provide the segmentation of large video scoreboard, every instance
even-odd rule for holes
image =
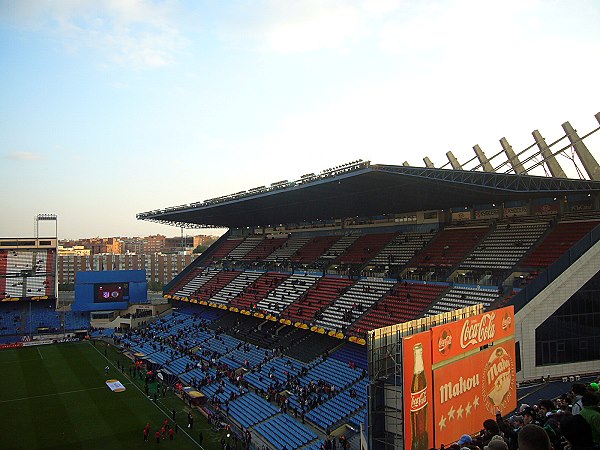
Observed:
[[[55,238],[21,238],[19,239],[0,239],[0,301],[4,302],[11,301],[34,300],[56,300],[56,267],[57,255]]]
[[[77,311],[101,311],[126,309],[130,303],[143,303],[147,301],[147,287],[146,274],[144,270],[122,270],[118,271],[96,271],[80,272],[76,273],[75,294],[75,301],[71,309]]]

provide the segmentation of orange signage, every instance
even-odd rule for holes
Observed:
[[[403,379],[404,387],[403,391],[404,431],[404,448],[416,450],[429,450],[433,442],[433,411],[432,384],[431,337],[430,330],[407,337],[402,339],[403,351]]]
[[[473,434],[481,429],[483,421],[494,416],[498,410],[504,415],[516,408],[515,353],[515,343],[513,338],[503,343],[495,345],[467,357],[435,369],[433,374],[434,384],[434,398],[433,402],[435,435],[435,448],[453,443],[463,434]],[[433,353],[438,352],[434,347]]]
[[[446,324],[437,326],[432,328],[432,359],[434,364],[456,357],[466,352],[514,335],[514,311],[512,306],[487,312],[464,319]]]

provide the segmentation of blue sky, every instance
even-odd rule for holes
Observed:
[[[532,130],[539,129],[548,142],[562,136],[561,124],[568,120],[582,134],[599,126],[593,115],[600,111],[600,4],[596,1],[506,1],[298,0],[280,1],[0,0],[0,164],[4,189],[1,202],[0,236],[27,236],[33,233],[33,217],[39,213],[57,213],[60,238],[162,234],[178,235],[180,230],[134,219],[137,212],[194,202],[288,179],[361,158],[375,163],[423,165],[422,156],[429,156],[438,167],[444,164],[449,149],[463,162],[473,157],[472,146],[477,143],[490,155],[500,151],[499,139],[505,136],[517,151],[530,145]],[[600,160],[600,141],[594,135],[589,147]]]

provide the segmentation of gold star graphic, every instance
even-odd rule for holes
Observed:
[[[471,403],[469,402],[466,407],[465,410],[466,410],[466,414],[467,416],[470,415],[472,407]]]
[[[464,408],[463,410],[462,403],[459,407],[459,409],[457,411],[457,418],[461,419],[463,414]]]
[[[479,396],[475,396],[475,398],[473,402],[473,406],[476,407],[480,406],[479,405]]]
[[[448,415],[449,419],[454,419],[455,411],[452,405],[451,408],[448,412]]]
[[[446,427],[446,420],[444,416],[442,416],[440,420],[438,425],[439,425],[440,430],[441,430]]]

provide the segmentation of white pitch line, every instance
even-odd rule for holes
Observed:
[[[19,401],[46,397],[76,393],[94,390],[103,389],[107,389],[107,386],[96,387],[92,388],[84,389],[69,391],[53,393],[39,395],[37,396],[24,397],[22,398],[5,400],[1,400],[0,403],[5,403]]]
[[[38,354],[39,354],[41,359],[43,360],[44,359],[41,353],[39,345],[37,348]]]
[[[141,388],[126,375],[123,371],[122,374],[126,379],[130,380],[130,384],[134,386],[144,397],[147,397],[141,389]],[[200,444],[190,435],[186,432],[184,428],[180,427],[179,429],[190,438],[189,439],[197,445],[200,449],[205,450],[203,446]],[[165,411],[156,403],[151,400],[150,399],[150,403],[155,405],[167,418],[171,417],[169,413]],[[115,367],[113,363],[105,356],[90,342],[90,346],[96,350],[100,355],[106,359],[111,366]]]

